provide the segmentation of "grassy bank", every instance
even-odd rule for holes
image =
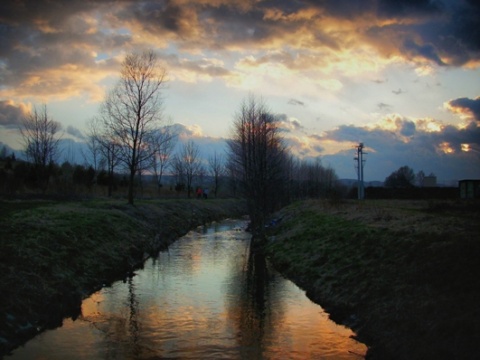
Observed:
[[[478,203],[390,201],[372,201],[344,203],[333,206],[324,202],[310,201],[295,204],[276,214],[281,220],[273,231],[267,251],[275,267],[308,291],[307,295],[327,309],[334,320],[351,326],[357,333],[359,339],[371,347],[366,357],[377,359],[470,359],[479,357],[480,327],[480,217]]]
[[[124,201],[92,200],[80,202],[28,201],[0,201],[0,357],[6,352],[46,328],[59,326],[64,316],[77,316],[80,310],[81,300],[90,293],[108,283],[129,276],[134,269],[140,267],[149,254],[154,254],[196,226],[228,217],[240,216],[246,212],[243,202],[236,200],[174,200],[142,201],[133,206],[126,205]]]

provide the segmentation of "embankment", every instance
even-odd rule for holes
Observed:
[[[272,230],[267,252],[274,266],[306,290],[309,297],[324,307],[334,320],[352,327],[360,340],[369,346],[368,359],[471,359],[480,357],[480,214],[478,202],[377,201],[349,202],[334,205],[318,201],[308,201],[289,206],[276,215],[280,222]]]
[[[84,297],[112,281],[127,277],[144,262],[149,255],[153,255],[190,230],[200,225],[229,217],[238,217],[246,213],[245,203],[238,200],[177,200],[140,201],[134,206],[126,205],[124,201],[92,200],[80,202],[28,201],[0,201],[0,358],[9,351],[45,329],[59,326],[65,316],[75,317],[79,315],[81,302]]]

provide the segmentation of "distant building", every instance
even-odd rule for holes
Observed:
[[[476,199],[480,198],[480,179],[467,179],[463,180],[460,180],[459,182],[460,198],[466,199],[469,198],[476,198]]]
[[[422,182],[423,187],[436,187],[437,185],[437,179],[435,175],[428,175],[430,176],[425,176],[423,179],[423,184]]]

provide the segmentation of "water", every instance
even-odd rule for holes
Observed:
[[[264,258],[249,254],[249,234],[238,229],[246,227],[244,222],[229,220],[193,231],[173,244],[167,252],[161,252],[157,258],[148,260],[143,269],[136,272],[136,276],[124,282],[118,282],[94,294],[83,302],[81,316],[75,320],[66,319],[60,328],[44,332],[13,353],[8,359],[238,359],[362,359],[367,347],[352,338],[352,331],[331,321],[321,307],[311,302],[300,289],[271,268]]]

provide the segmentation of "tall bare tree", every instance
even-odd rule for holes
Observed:
[[[192,185],[195,178],[201,173],[202,169],[202,165],[200,161],[200,151],[198,146],[194,142],[190,140],[183,147],[180,154],[175,155],[174,160],[174,167],[177,174],[180,178],[180,174],[181,174],[187,190],[187,196],[190,198],[192,190]]]
[[[114,177],[115,169],[120,165],[120,146],[112,136],[112,132],[105,127],[106,120],[102,118],[97,117],[90,120],[87,124],[87,145],[91,154],[94,169],[97,174],[98,168],[106,169],[108,176],[108,196],[111,197],[113,192],[114,182]]]
[[[214,196],[217,197],[218,190],[220,186],[222,176],[226,173],[225,165],[223,157],[216,152],[208,159],[209,171],[210,175],[213,177],[214,181]]]
[[[172,153],[177,141],[177,135],[173,132],[171,127],[166,126],[158,130],[154,135],[152,143],[150,144],[153,148],[154,155],[151,160],[151,167],[153,171],[155,178],[156,184],[160,187],[164,171],[170,166],[172,159]]]
[[[84,152],[82,149],[82,154],[85,163],[91,165],[95,171],[96,174],[99,169],[101,158],[101,144],[99,140],[99,122],[97,118],[93,118],[88,120],[86,126],[87,130],[85,136],[86,134],[86,143],[88,152]]]
[[[37,186],[46,191],[50,176],[49,166],[56,161],[59,154],[59,143],[60,137],[56,134],[61,130],[61,125],[52,119],[48,114],[46,105],[43,106],[40,111],[36,108],[23,119],[22,127],[20,129],[24,145],[24,149],[27,159],[35,165]]]
[[[149,50],[142,53],[132,53],[126,56],[122,64],[121,77],[119,81],[108,95],[103,105],[103,110],[105,122],[105,128],[111,132],[111,136],[119,147],[121,160],[129,171],[128,204],[134,204],[134,184],[135,176],[139,169],[154,156],[153,148],[146,145],[153,140],[154,134],[162,124],[162,102],[161,91],[165,81],[166,71],[161,65],[154,51]]]
[[[249,214],[254,238],[261,242],[265,239],[264,226],[266,217],[274,210],[276,191],[280,191],[283,173],[282,161],[285,157],[285,146],[279,133],[275,117],[269,113],[263,102],[250,95],[248,99],[244,101],[235,117],[231,139],[228,143],[230,164],[241,174],[243,190],[247,200]]]

